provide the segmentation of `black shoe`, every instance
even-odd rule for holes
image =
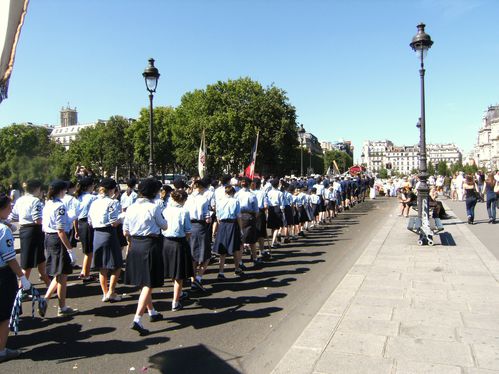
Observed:
[[[45,317],[48,305],[46,300],[44,298],[43,301],[39,301],[38,304],[37,310],[41,318]]]
[[[76,270],[81,270],[82,268],[80,265],[76,264],[75,264],[71,267]]]
[[[217,276],[218,281],[219,280],[223,280],[222,281],[226,280],[226,278],[224,274],[223,273],[219,273]]]
[[[272,255],[271,255],[270,251],[262,251],[261,255],[262,255],[263,260],[267,261],[272,259]]]
[[[173,307],[173,305],[171,310],[175,312],[178,311],[182,310],[183,309],[183,305],[179,302],[176,307]]]
[[[201,282],[196,279],[192,282],[191,289],[196,291],[207,292],[206,290],[201,283]]]
[[[140,336],[144,336],[149,334],[150,331],[147,329],[146,329],[138,323],[134,321],[130,326],[131,329],[136,331],[139,332]]]
[[[158,313],[154,315],[150,315],[149,318],[150,322],[154,322],[161,321],[163,319],[163,315],[160,313]]]
[[[247,267],[242,263],[240,263],[239,268],[244,271],[248,270],[247,269]]]
[[[189,296],[188,292],[184,292],[186,291],[182,292],[179,298],[180,301],[185,300],[189,298]]]
[[[236,274],[234,275],[240,276],[244,275],[244,274],[243,270],[239,268],[240,269],[235,269],[234,273]]]

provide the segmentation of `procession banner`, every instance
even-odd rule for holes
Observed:
[[[198,168],[199,176],[203,179],[206,173],[206,147],[205,134],[205,130],[203,129],[200,146],[199,148],[198,163]]]
[[[250,161],[249,165],[245,168],[245,173],[243,174],[253,180],[255,172],[255,167],[257,152],[259,133],[258,131],[257,133],[256,141],[253,147],[251,152]]]
[[[9,81],[14,64],[16,48],[19,40],[21,30],[27,10],[29,0],[0,0],[0,103],[7,97]]]

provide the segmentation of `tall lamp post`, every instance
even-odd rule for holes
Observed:
[[[303,140],[305,132],[305,130],[303,126],[303,124],[301,124],[299,129],[298,132],[300,140],[301,161],[300,176],[301,178],[303,175]]]
[[[155,175],[154,167],[153,148],[153,97],[156,90],[158,81],[160,74],[158,70],[154,65],[154,59],[150,57],[149,61],[149,65],[145,69],[142,75],[144,77],[147,90],[149,93],[150,108],[149,125],[149,176],[152,177]]]
[[[421,230],[424,234],[421,238],[425,237],[426,241],[428,238],[428,234],[431,234],[429,223],[429,189],[427,183],[428,176],[427,167],[426,145],[425,132],[425,101],[424,78],[425,74],[424,63],[424,59],[433,42],[428,34],[425,33],[425,24],[421,23],[417,26],[418,32],[413,38],[410,44],[411,48],[417,53],[420,60],[420,68],[421,100],[421,116],[418,125],[420,132],[419,175],[418,198],[418,217],[421,221]]]

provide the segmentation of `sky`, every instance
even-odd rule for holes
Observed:
[[[455,143],[466,152],[472,151],[487,106],[499,104],[499,29],[497,25],[499,0],[169,0],[31,0],[18,47],[9,89],[9,98],[0,104],[0,127],[13,123],[58,124],[61,106],[77,107],[79,123],[87,123],[117,115],[134,118],[149,102],[142,74],[149,58],[153,57],[161,74],[154,102],[156,106],[177,106],[183,94],[221,80],[250,77],[265,86],[274,85],[286,91],[290,103],[296,108],[297,120],[310,132],[324,141],[351,140],[356,148],[354,160],[359,161],[363,141],[389,139],[397,145],[414,145],[420,140],[416,125],[420,110],[420,88],[419,61],[409,45],[417,31],[416,24],[423,22],[434,43],[425,61],[427,143]]]

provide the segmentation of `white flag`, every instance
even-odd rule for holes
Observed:
[[[206,151],[205,132],[203,128],[200,146],[199,150],[198,161],[198,171],[200,178],[204,178],[206,171]]]
[[[16,49],[24,19],[28,5],[28,0],[0,0],[0,103],[7,97],[9,79],[11,75],[14,63]]]

